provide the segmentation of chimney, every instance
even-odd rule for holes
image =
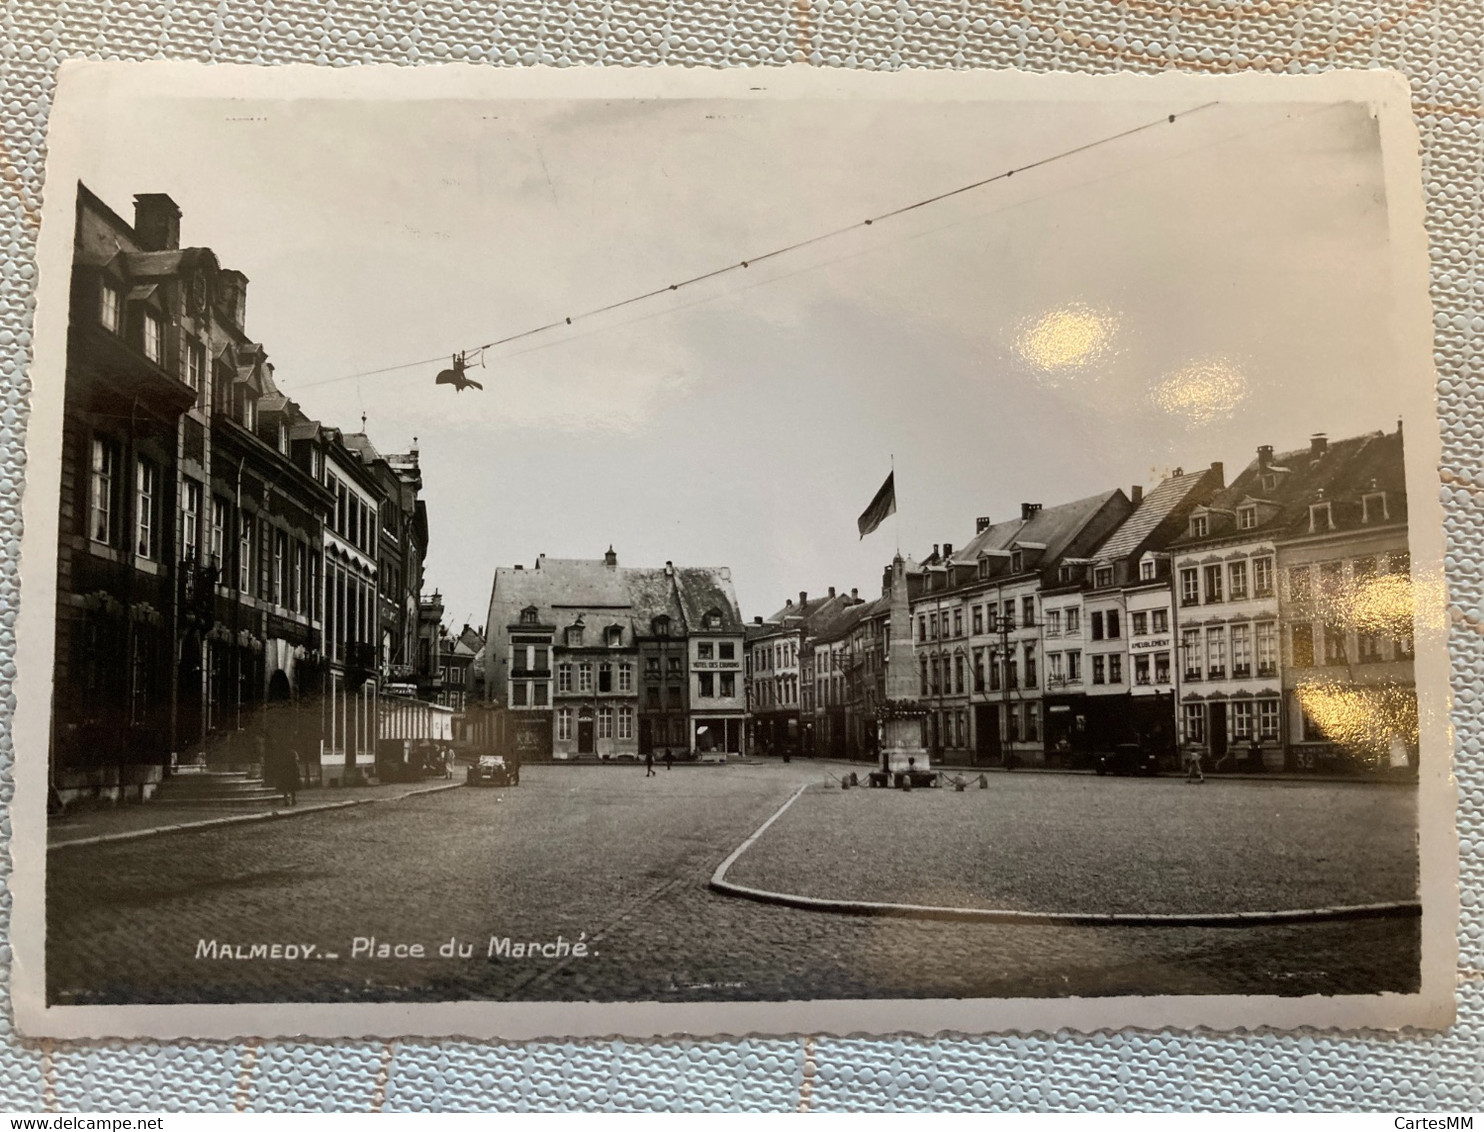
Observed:
[[[604,557],[606,567],[616,567],[617,563],[617,557],[611,543]]]
[[[785,608],[789,609],[793,608],[793,599],[786,599],[785,604]]]
[[[1038,512],[1042,509],[1042,505],[1038,503],[1021,502],[1021,514],[1022,520],[1029,520]]]
[[[1273,457],[1273,445],[1260,445],[1257,450],[1258,464],[1260,469],[1265,469],[1271,465]]]
[[[1327,436],[1323,433],[1316,433],[1311,436],[1311,458],[1317,459],[1325,455],[1327,448]]]
[[[523,571],[523,565],[519,563],[514,565],[513,569],[517,571]]]
[[[943,558],[946,560],[951,559],[953,552],[953,545],[950,543],[943,543]]]
[[[976,534],[982,533],[989,528],[992,524],[990,517],[986,516],[981,516],[976,519]]]
[[[940,544],[933,544],[932,558],[936,563],[940,558]]]
[[[754,618],[754,624],[759,625],[759,626],[763,624],[763,617],[760,615],[756,615]]]
[[[667,576],[673,576],[674,572],[674,567],[672,561],[667,560],[665,564],[665,572]]]
[[[801,608],[806,605],[808,598],[807,591],[800,591],[799,596],[799,604]]]
[[[834,598],[836,595],[836,589],[833,585],[828,588],[828,594],[830,598]]]
[[[1211,473],[1216,481],[1218,487],[1225,487],[1224,474],[1224,463],[1221,461],[1213,461],[1210,467]]]
[[[181,211],[169,195],[161,193],[137,194],[134,198],[134,230],[140,246],[147,251],[178,250]]]
[[[850,592],[853,603],[859,601],[858,590],[857,588],[852,588]]]
[[[220,286],[220,303],[231,322],[240,330],[245,330],[245,307],[248,278],[238,271],[224,270],[218,274],[218,282]]]
[[[1131,486],[1130,498],[1132,503],[1136,506],[1142,502],[1143,496],[1143,492],[1142,485],[1135,484]]]

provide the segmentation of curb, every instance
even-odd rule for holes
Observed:
[[[797,800],[809,786],[801,786],[777,811],[718,866],[707,887],[724,896],[810,911],[859,916],[941,921],[1037,925],[1160,927],[1242,927],[1387,918],[1421,918],[1421,901],[1410,901],[1255,912],[1171,913],[1090,913],[1048,912],[936,906],[823,898],[758,889],[726,881],[726,873]]]
[[[431,794],[462,787],[464,783],[445,783],[430,788],[412,791],[395,797],[354,799],[308,806],[278,809],[248,814],[239,814],[110,834],[104,834],[49,843],[46,851],[88,846],[105,843],[134,840],[165,834],[197,831],[225,826],[283,819],[315,813],[346,809],[385,802],[393,802],[420,795]]]

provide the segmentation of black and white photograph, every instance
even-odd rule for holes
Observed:
[[[1133,1025],[1428,1026],[1451,1019],[1455,862],[1438,462],[1418,166],[1405,88],[1384,75],[1111,81],[980,75],[426,73],[93,64],[64,69],[49,145],[26,491],[16,750],[16,1004],[22,1033],[63,1036],[925,1032]]]

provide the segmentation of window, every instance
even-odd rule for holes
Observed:
[[[582,693],[590,693],[593,689],[593,666],[589,663],[580,663],[578,667],[578,691]]]
[[[572,708],[559,708],[557,715],[557,740],[562,741],[570,741],[572,737]]]
[[[1251,625],[1239,624],[1230,627],[1232,674],[1233,678],[1246,678],[1252,675],[1252,634]]]
[[[1226,627],[1212,627],[1206,631],[1207,670],[1210,679],[1223,679],[1226,674]]]
[[[1082,653],[1078,651],[1070,651],[1066,654],[1067,660],[1067,678],[1069,683],[1076,683],[1081,681],[1081,665]]]
[[[1091,681],[1093,685],[1103,685],[1106,681],[1106,657],[1101,654],[1095,654],[1092,658],[1092,672]]]
[[[1167,610],[1162,609],[1152,610],[1152,633],[1164,633],[1169,631],[1169,615]]]
[[[618,626],[609,626],[605,632],[605,643],[610,647],[619,647],[622,643],[622,628]]]
[[[646,689],[646,707],[657,710],[660,706],[660,689],[657,687],[650,687]]]
[[[1003,603],[1002,620],[1001,629],[1007,632],[1015,630],[1015,604],[1013,600],[1007,600]]]
[[[929,622],[929,629],[930,635],[934,640],[939,636],[938,625],[938,615],[936,612],[930,615]]]
[[[1148,635],[1148,611],[1135,611],[1130,614],[1131,624],[1131,636],[1140,637]]]
[[[1010,704],[1007,714],[1006,737],[1008,741],[1019,741],[1021,737],[1020,730],[1020,704]]]
[[[117,444],[109,438],[95,437],[92,444],[92,459],[89,533],[94,540],[111,545],[115,540],[115,505],[119,457]]]
[[[1371,523],[1390,519],[1386,493],[1382,492],[1365,494],[1362,498],[1362,523]]]
[[[1156,576],[1156,562],[1152,559],[1146,559],[1140,562],[1140,580],[1146,581],[1155,580]]]
[[[612,707],[599,707],[596,713],[596,738],[601,739],[613,739],[613,729],[614,713]]]
[[[1080,609],[1074,607],[1065,609],[1066,629],[1066,635],[1071,636],[1080,635]]]
[[[1035,598],[1032,596],[1027,596],[1022,599],[1022,628],[1030,628],[1034,626],[1036,622],[1035,609]]]
[[[1373,632],[1357,631],[1357,661],[1363,664],[1379,662],[1383,659],[1380,644],[1380,635]]]
[[[1018,664],[1015,656],[1013,652],[1007,654],[1005,662],[1005,678],[1006,688],[1015,689],[1019,686],[1018,681]]]
[[[681,658],[677,656],[670,656],[666,658],[667,660],[667,670],[669,675],[677,676],[681,673],[682,667],[681,662]]]
[[[277,532],[274,537],[271,582],[271,599],[274,605],[282,607],[285,603],[285,589],[287,556],[288,552],[287,537],[283,532]]]
[[[1032,741],[1040,740],[1040,703],[1032,702],[1025,705],[1025,719],[1026,739]]]
[[[930,661],[930,687],[933,694],[938,694],[941,690],[941,663],[940,659],[935,657]]]
[[[1290,629],[1291,647],[1290,651],[1293,666],[1299,668],[1309,668],[1314,666],[1314,643],[1312,626],[1308,624],[1295,624]]]
[[[953,690],[954,694],[962,694],[964,690],[964,659],[962,655],[954,656],[953,665]]]
[[[186,382],[195,390],[200,393],[204,387],[206,367],[206,353],[204,345],[199,341],[193,338],[187,340],[186,359]]]
[[[110,282],[104,281],[100,286],[99,321],[104,329],[116,334],[120,328],[120,313],[121,293],[119,288]]]
[[[157,510],[159,499],[160,471],[151,461],[139,459],[136,465],[136,528],[135,551],[139,556],[153,559],[158,557],[159,529]]]
[[[1037,683],[1037,668],[1035,648],[1034,643],[1028,643],[1023,646],[1024,656],[1024,671],[1025,675],[1024,684],[1025,688],[1035,688]]]
[[[992,603],[985,606],[986,624],[986,631],[991,633],[998,632],[998,607]]]
[[[1233,738],[1240,740],[1249,740],[1254,736],[1255,712],[1255,703],[1251,701],[1233,700],[1229,707]]]
[[[697,642],[697,658],[708,660],[713,658],[713,643],[708,641]]]
[[[924,656],[920,658],[920,695],[926,696],[929,692],[928,665],[928,659]]]
[[[1343,665],[1348,663],[1346,644],[1346,631],[1342,628],[1331,626],[1325,626],[1323,630],[1324,660],[1325,665]]]
[[[953,612],[953,635],[955,638],[963,636],[963,618],[962,609],[955,609]]]
[[[1154,667],[1154,682],[1161,685],[1170,683],[1170,653],[1161,651],[1153,655]]]
[[[1118,610],[1109,610],[1106,615],[1107,635],[1109,639],[1119,639],[1121,634],[1120,617]]]
[[[1228,590],[1230,600],[1235,601],[1245,600],[1248,596],[1248,565],[1246,561],[1239,561],[1228,564]]]
[[[620,663],[617,668],[618,678],[618,691],[622,693],[631,693],[633,689],[633,665],[629,663]]]
[[[1332,503],[1326,502],[1311,504],[1309,508],[1309,532],[1314,532],[1332,530],[1335,526],[1332,511]]]
[[[1212,565],[1204,567],[1205,599],[1206,603],[1220,603],[1223,599],[1223,573],[1221,565]]]
[[[985,689],[984,658],[983,649],[975,649],[973,655],[973,691],[982,693]]]
[[[1023,552],[1019,550],[1014,550],[1011,555],[1011,573],[1018,573],[1023,572],[1024,566]]]
[[[572,689],[572,682],[573,666],[569,663],[562,663],[557,666],[557,693],[570,693]]]
[[[1204,743],[1206,736],[1205,704],[1186,704],[1183,710],[1183,716],[1185,735],[1185,740],[1190,743]]]
[[[919,641],[925,641],[928,639],[927,626],[927,620],[925,615],[919,615],[918,620],[918,637]]]
[[[984,628],[983,615],[983,608],[979,605],[972,606],[972,632],[977,635],[983,632]]]
[[[989,685],[990,691],[997,691],[1001,689],[1002,683],[1002,674],[998,652],[992,649],[988,655],[987,667],[988,667]]]
[[[1192,537],[1199,538],[1207,537],[1208,531],[1208,518],[1203,515],[1191,516],[1190,525],[1190,533]]]
[[[714,674],[710,672],[703,672],[698,674],[698,695],[702,698],[715,698],[715,683]]]
[[[199,528],[202,493],[201,484],[186,479],[183,483],[182,506],[182,541],[184,558],[188,561],[194,561],[198,558],[199,542]]]
[[[548,707],[549,686],[548,682],[541,681],[533,684],[533,705],[537,707]]]
[[[1122,664],[1123,658],[1122,654],[1115,653],[1109,655],[1108,659],[1109,669],[1109,684],[1121,684],[1123,681]]]
[[[1181,606],[1192,606],[1199,603],[1199,583],[1198,572],[1195,567],[1180,569],[1181,601]]]
[[[735,642],[721,642],[718,646],[718,654],[720,660],[735,660]]]
[[[1061,610],[1049,610],[1044,612],[1044,633],[1046,637],[1056,637],[1060,635],[1061,627]]]
[[[1344,588],[1343,567],[1341,562],[1326,562],[1319,565],[1318,574],[1318,593],[1321,598],[1331,600],[1341,594]]]
[[[715,608],[707,610],[703,618],[703,628],[714,630],[720,628],[722,624],[722,617],[720,611]]]
[[[613,691],[613,677],[612,666],[605,662],[597,665],[598,683],[597,690],[601,693],[608,693]]]
[[[1259,738],[1274,740],[1279,739],[1280,713],[1280,704],[1278,700],[1265,699],[1257,702]]]
[[[652,626],[654,635],[658,637],[664,637],[669,635],[671,623],[669,616],[662,615],[653,619]]]
[[[1252,559],[1253,583],[1254,597],[1268,597],[1273,595],[1273,560],[1269,557]]]
[[[1261,677],[1269,677],[1277,675],[1277,639],[1276,622],[1257,622],[1255,629],[1257,675]]]
[[[1192,629],[1182,630],[1181,641],[1182,667],[1185,680],[1201,680],[1203,671],[1200,629]]]
[[[511,698],[512,706],[517,707],[524,707],[528,705],[528,684],[523,681],[513,681],[511,687]]]
[[[1255,528],[1257,524],[1257,508],[1250,505],[1239,508],[1237,514],[1237,525],[1239,530],[1247,530]]]
[[[224,548],[227,523],[228,503],[219,497],[213,497],[212,504],[210,543],[209,551],[215,566],[220,569],[226,560]]]
[[[568,647],[581,647],[583,643],[584,631],[584,627],[580,624],[568,628],[565,632],[565,642]]]
[[[735,697],[736,693],[735,677],[735,673],[731,672],[724,672],[720,674],[720,696],[727,698]]]
[[[1048,687],[1059,687],[1063,684],[1065,679],[1063,663],[1063,654],[1059,652],[1049,652],[1047,656],[1048,668]]]
[[[1091,636],[1091,640],[1100,640],[1104,639],[1104,617],[1102,611],[1095,611],[1090,614]]]
[[[1095,588],[1103,588],[1110,587],[1113,583],[1113,571],[1111,567],[1097,567],[1094,572],[1094,584]]]
[[[618,740],[631,740],[633,736],[633,728],[634,718],[633,709],[623,705],[618,711]]]

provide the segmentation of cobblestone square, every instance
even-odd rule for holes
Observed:
[[[1116,781],[1057,774],[991,775],[987,791],[841,792],[828,775],[840,766],[802,762],[680,767],[647,777],[643,766],[527,766],[518,789],[460,789],[299,817],[57,850],[48,859],[48,990],[53,1003],[512,1000],[742,1000],[844,997],[975,997],[1140,994],[1325,994],[1415,990],[1419,976],[1419,920],[1414,917],[1243,927],[1147,927],[945,922],[841,915],[732,899],[707,887],[714,870],[800,788],[806,792],[736,863],[734,877],[805,892],[887,900],[990,899],[1045,910],[1111,906],[1146,911],[1410,899],[1415,893],[1415,817],[1410,789],[1337,783]]]

